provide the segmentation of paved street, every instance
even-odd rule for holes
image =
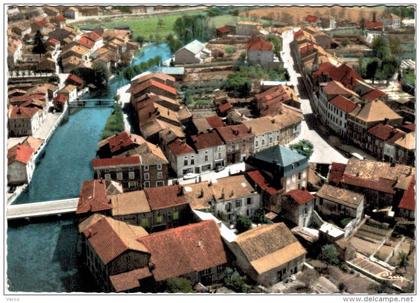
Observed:
[[[53,130],[54,125],[60,117],[62,113],[52,113],[48,112],[46,117],[41,126],[38,130],[34,132],[33,137],[38,138],[45,140]]]
[[[334,162],[343,163],[347,163],[348,159],[343,156],[318,134],[315,130],[308,126],[308,119],[311,119],[312,114],[313,114],[309,99],[304,99],[300,98],[302,112],[305,118],[301,125],[301,132],[299,136],[289,144],[295,143],[303,139],[309,140],[314,146],[314,151],[309,160],[310,162],[317,163],[323,163],[328,164]],[[281,54],[285,69],[287,69],[290,76],[290,81],[294,86],[297,94],[298,92],[299,80],[300,74],[297,73],[294,68],[294,62],[291,53],[290,44],[293,40],[293,30],[283,32],[282,39],[283,37],[283,50]]]
[[[181,184],[182,185],[189,184],[201,181],[210,181],[219,179],[224,177],[228,177],[230,175],[228,174],[233,174],[238,173],[242,171],[245,171],[245,162],[240,162],[242,163],[238,163],[227,166],[225,169],[219,172],[211,171],[206,172],[201,174],[195,178],[185,180],[182,178],[177,179],[180,185]],[[174,179],[169,181],[169,184],[173,184]]]
[[[117,90],[117,95],[120,97],[119,102],[121,103],[121,107],[124,109],[125,106],[130,103],[130,99],[131,95],[129,92],[127,92],[130,87],[130,84],[128,84],[122,87]],[[128,115],[126,111],[123,111],[124,125],[124,127],[127,132],[131,132],[131,124],[130,126]]]

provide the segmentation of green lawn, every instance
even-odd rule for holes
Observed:
[[[414,71],[410,71],[412,70],[408,71],[405,71],[403,74],[403,78],[406,82],[406,83],[414,86],[416,82],[415,75]]]
[[[185,15],[192,15],[202,13],[203,9],[191,12],[176,13],[162,16],[152,16],[148,17],[142,16],[107,18],[96,20],[90,20],[85,22],[75,23],[76,26],[80,28],[90,28],[100,26],[105,28],[122,27],[128,26],[133,32],[134,36],[140,35],[148,39],[152,34],[154,39],[156,34],[162,38],[166,37],[169,33],[173,33],[173,26],[178,17]],[[216,28],[227,24],[232,25],[236,24],[237,21],[242,20],[247,20],[248,18],[229,15],[223,15],[219,16],[211,17],[209,25]],[[157,25],[159,19],[163,20],[161,26]]]

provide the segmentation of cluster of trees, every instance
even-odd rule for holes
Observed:
[[[210,27],[209,23],[210,17],[206,14],[199,14],[195,15],[185,15],[177,19],[174,24],[174,31],[177,37],[181,41],[182,45],[184,45],[196,39],[202,41],[208,41],[214,34],[214,28]]]
[[[408,18],[412,19],[415,18],[415,10],[414,6],[394,6],[392,7],[386,7],[384,14],[387,14],[392,13],[402,18]]]
[[[42,34],[39,29],[34,36],[33,41],[33,45],[32,52],[35,54],[39,54],[41,57],[41,55],[46,53],[47,49],[44,43]]]
[[[146,71],[152,67],[160,64],[161,62],[161,58],[160,56],[156,56],[146,61],[136,65],[127,67],[122,71],[122,73],[125,79],[130,80],[137,75],[142,73],[142,72]]]
[[[309,141],[304,139],[294,144],[290,145],[290,149],[294,150],[300,154],[301,154],[308,158],[309,159],[313,152],[314,145]]]
[[[183,278],[171,278],[166,281],[166,290],[171,293],[190,293],[194,292],[192,286],[191,282],[187,279]]]
[[[224,89],[233,93],[238,97],[242,98],[249,96],[251,89],[253,80],[288,80],[288,76],[287,71],[283,68],[269,69],[265,69],[257,65],[248,65],[244,63],[239,62],[237,66],[235,67],[236,71],[229,75],[223,86]]]
[[[247,217],[242,216],[238,216],[237,220],[236,221],[235,227],[239,234],[240,233],[244,232],[250,229],[252,225],[252,221]]]
[[[175,36],[171,33],[169,34],[168,34],[165,40],[169,47],[172,53],[173,53],[182,47],[182,42]]]
[[[280,55],[281,50],[282,46],[282,39],[279,37],[271,34],[267,36],[267,40],[269,40],[273,45],[274,50],[274,54],[279,58],[281,58]]]
[[[86,84],[92,84],[98,89],[102,89],[107,87],[108,82],[110,75],[109,69],[107,67],[104,62],[95,62],[92,66],[92,68],[86,68],[80,67],[73,70],[72,73],[78,76],[85,81]]]
[[[108,137],[121,132],[124,131],[124,124],[123,115],[121,107],[117,102],[114,106],[113,112],[112,113],[108,119],[102,134],[102,139],[104,139]]]
[[[236,292],[241,293],[246,293],[250,291],[251,290],[251,286],[246,283],[246,279],[238,273],[239,272],[230,268],[226,268],[225,273],[224,283],[226,287]]]
[[[379,36],[373,39],[372,45],[373,57],[366,63],[365,67],[361,58],[359,61],[359,72],[366,78],[371,79],[373,84],[376,79],[383,80],[389,80],[398,70],[400,63],[398,58],[401,53],[400,41],[396,38],[388,38],[384,36]]]

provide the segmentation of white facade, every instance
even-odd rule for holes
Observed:
[[[338,134],[342,136],[346,135],[347,127],[347,114],[332,104],[328,102],[327,105],[327,122],[328,126]]]
[[[307,227],[311,224],[311,219],[314,208],[314,203],[313,201],[303,204],[298,204],[290,199],[282,201],[282,205],[281,212],[286,218],[300,227]]]
[[[278,145],[280,141],[280,130],[278,129],[273,131],[257,135],[254,136],[254,148],[255,152],[258,152],[266,149],[270,147]]]
[[[287,192],[291,190],[308,188],[307,187],[307,179],[308,169],[307,167],[302,171],[287,177],[282,178],[282,185],[284,189],[285,187],[285,192]]]
[[[7,174],[7,181],[9,185],[13,185],[26,184],[30,183],[34,169],[33,156],[31,159],[26,165],[20,162],[16,161],[15,161],[8,165]]]
[[[220,166],[224,166],[226,162],[226,149],[225,145],[219,145],[219,146],[198,150],[198,153],[196,157],[197,161],[195,171],[195,173],[201,173],[207,171],[212,170]]]
[[[232,224],[235,223],[238,216],[252,217],[255,211],[261,208],[261,199],[260,195],[256,192],[250,195],[239,198],[233,199],[224,199],[220,199],[214,202],[213,213],[219,218],[224,221],[228,222]],[[225,193],[226,198],[229,196],[229,192]]]

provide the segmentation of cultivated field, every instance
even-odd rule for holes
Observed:
[[[320,7],[312,6],[314,7],[299,7],[295,6],[287,7],[280,7],[276,6],[274,7],[268,7],[258,8],[247,11],[241,13],[242,16],[259,18],[264,17],[272,19],[277,21],[281,21],[285,14],[289,14],[292,19],[295,23],[303,21],[307,15],[315,15],[319,17],[326,17],[330,15],[335,17],[337,19],[335,20],[346,19],[356,22],[362,17],[366,19],[371,19],[373,11],[377,13],[377,17],[379,17],[383,14],[384,8],[380,6],[374,7],[344,7],[334,6],[328,7],[324,6]]]

